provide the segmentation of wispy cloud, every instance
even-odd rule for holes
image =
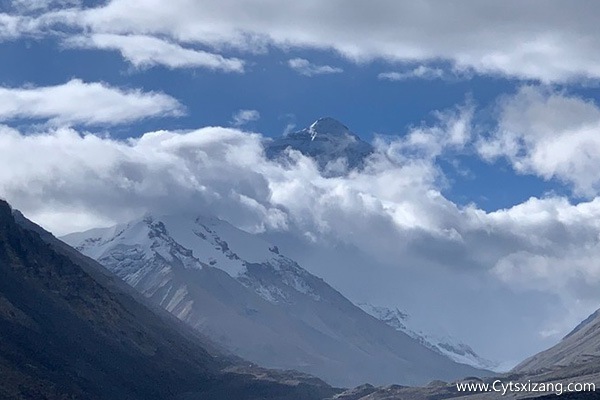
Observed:
[[[10,2],[12,7],[19,13],[27,13],[45,11],[55,8],[60,9],[60,8],[81,6],[82,0],[11,0]]]
[[[382,80],[399,81],[413,79],[420,79],[429,80],[440,79],[444,79],[447,75],[443,69],[437,68],[433,68],[426,66],[422,65],[412,69],[404,71],[397,71],[385,72],[378,74],[378,78]]]
[[[240,73],[244,72],[244,61],[237,58],[226,58],[221,55],[200,50],[185,48],[175,43],[149,36],[139,35],[93,34],[88,36],[77,36],[66,39],[64,43],[67,47],[78,48],[113,50],[119,51],[124,58],[136,67],[142,68],[160,65],[170,68],[203,68],[228,72],[235,72]]]
[[[302,58],[296,58],[288,60],[288,66],[300,74],[306,76],[311,77],[317,75],[342,73],[343,69],[335,67],[328,65],[320,65],[314,64],[307,60]]]
[[[256,121],[260,118],[260,114],[257,110],[241,109],[234,113],[232,117],[232,122],[233,126],[240,127],[250,122]]]
[[[31,21],[26,17],[15,15],[11,15],[4,13],[0,13],[0,41],[15,39],[26,33],[28,33],[32,31]]]

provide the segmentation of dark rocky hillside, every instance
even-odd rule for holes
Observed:
[[[147,306],[117,279],[106,273],[101,266],[77,253],[30,223],[14,213],[6,202],[0,200],[0,399],[216,399],[318,399],[331,396],[335,391],[319,380],[290,372],[274,372],[253,367],[239,368],[234,359],[221,356],[206,340],[187,330],[173,318]]]

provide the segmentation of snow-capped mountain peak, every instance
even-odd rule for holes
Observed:
[[[318,136],[335,136],[342,137],[348,135],[355,136],[348,128],[340,122],[333,118],[329,117],[322,117],[317,120],[311,124],[307,130],[310,135],[311,135],[311,140],[313,140]],[[303,130],[296,133],[305,132],[306,130]]]
[[[322,170],[329,175],[340,175],[349,169],[361,168],[366,158],[374,151],[373,147],[351,131],[345,125],[331,117],[324,117],[318,119],[308,127],[272,140],[264,145],[268,158],[277,158],[285,155],[285,150],[290,149],[300,151],[303,155],[313,158]]]
[[[110,228],[89,231],[82,234],[78,233],[67,235],[64,239],[70,243],[75,243],[78,250],[92,257],[100,260],[119,249],[135,249],[146,254],[157,254],[169,262],[175,257],[190,257],[197,261],[193,266],[190,262],[183,263],[185,267],[201,269],[203,264],[219,268],[236,279],[247,271],[246,265],[250,263],[264,263],[279,264],[275,261],[286,258],[268,243],[253,235],[240,230],[226,222],[214,217],[200,216],[164,216],[158,217],[147,215],[142,219]]]
[[[298,140],[306,142],[315,142],[313,141],[329,142],[358,143],[362,142],[359,136],[350,131],[349,128],[334,118],[328,117],[323,117],[318,119],[308,127],[298,131],[289,133],[281,138]]]

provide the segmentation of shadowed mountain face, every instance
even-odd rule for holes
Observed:
[[[363,168],[365,160],[374,150],[372,146],[353,133],[342,123],[330,117],[325,117],[317,120],[307,128],[286,135],[272,140],[265,145],[266,154],[270,158],[281,157],[288,148],[299,151],[304,155],[313,158],[317,163],[320,169],[329,175],[339,175],[350,169]]]
[[[321,399],[335,392],[319,380],[293,373],[277,373],[248,366],[244,368],[234,365],[233,360],[218,356],[209,342],[192,332],[166,313],[149,309],[125,284],[91,260],[81,255],[18,215],[19,224],[8,204],[0,199],[0,398],[5,399],[298,399]]]

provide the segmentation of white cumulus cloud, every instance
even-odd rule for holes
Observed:
[[[0,42],[8,40],[14,40],[25,34],[33,33],[37,31],[36,22],[30,18],[25,16],[6,14],[8,13],[0,13]]]
[[[113,125],[130,122],[150,117],[169,116],[178,116],[183,114],[184,108],[176,99],[163,93],[155,92],[145,92],[139,89],[122,89],[103,83],[94,82],[90,83],[77,79],[73,79],[61,85],[38,87],[0,87],[0,121],[7,121],[21,118],[48,121],[52,124],[101,125]]]
[[[600,185],[600,177],[596,172],[600,166],[600,108],[593,101],[547,88],[524,86],[514,95],[505,97],[499,105],[498,127],[492,135],[480,141],[478,148],[481,155],[489,161],[504,156],[518,172],[537,175],[545,179],[557,179],[571,185],[576,194],[591,197],[597,196]]]

